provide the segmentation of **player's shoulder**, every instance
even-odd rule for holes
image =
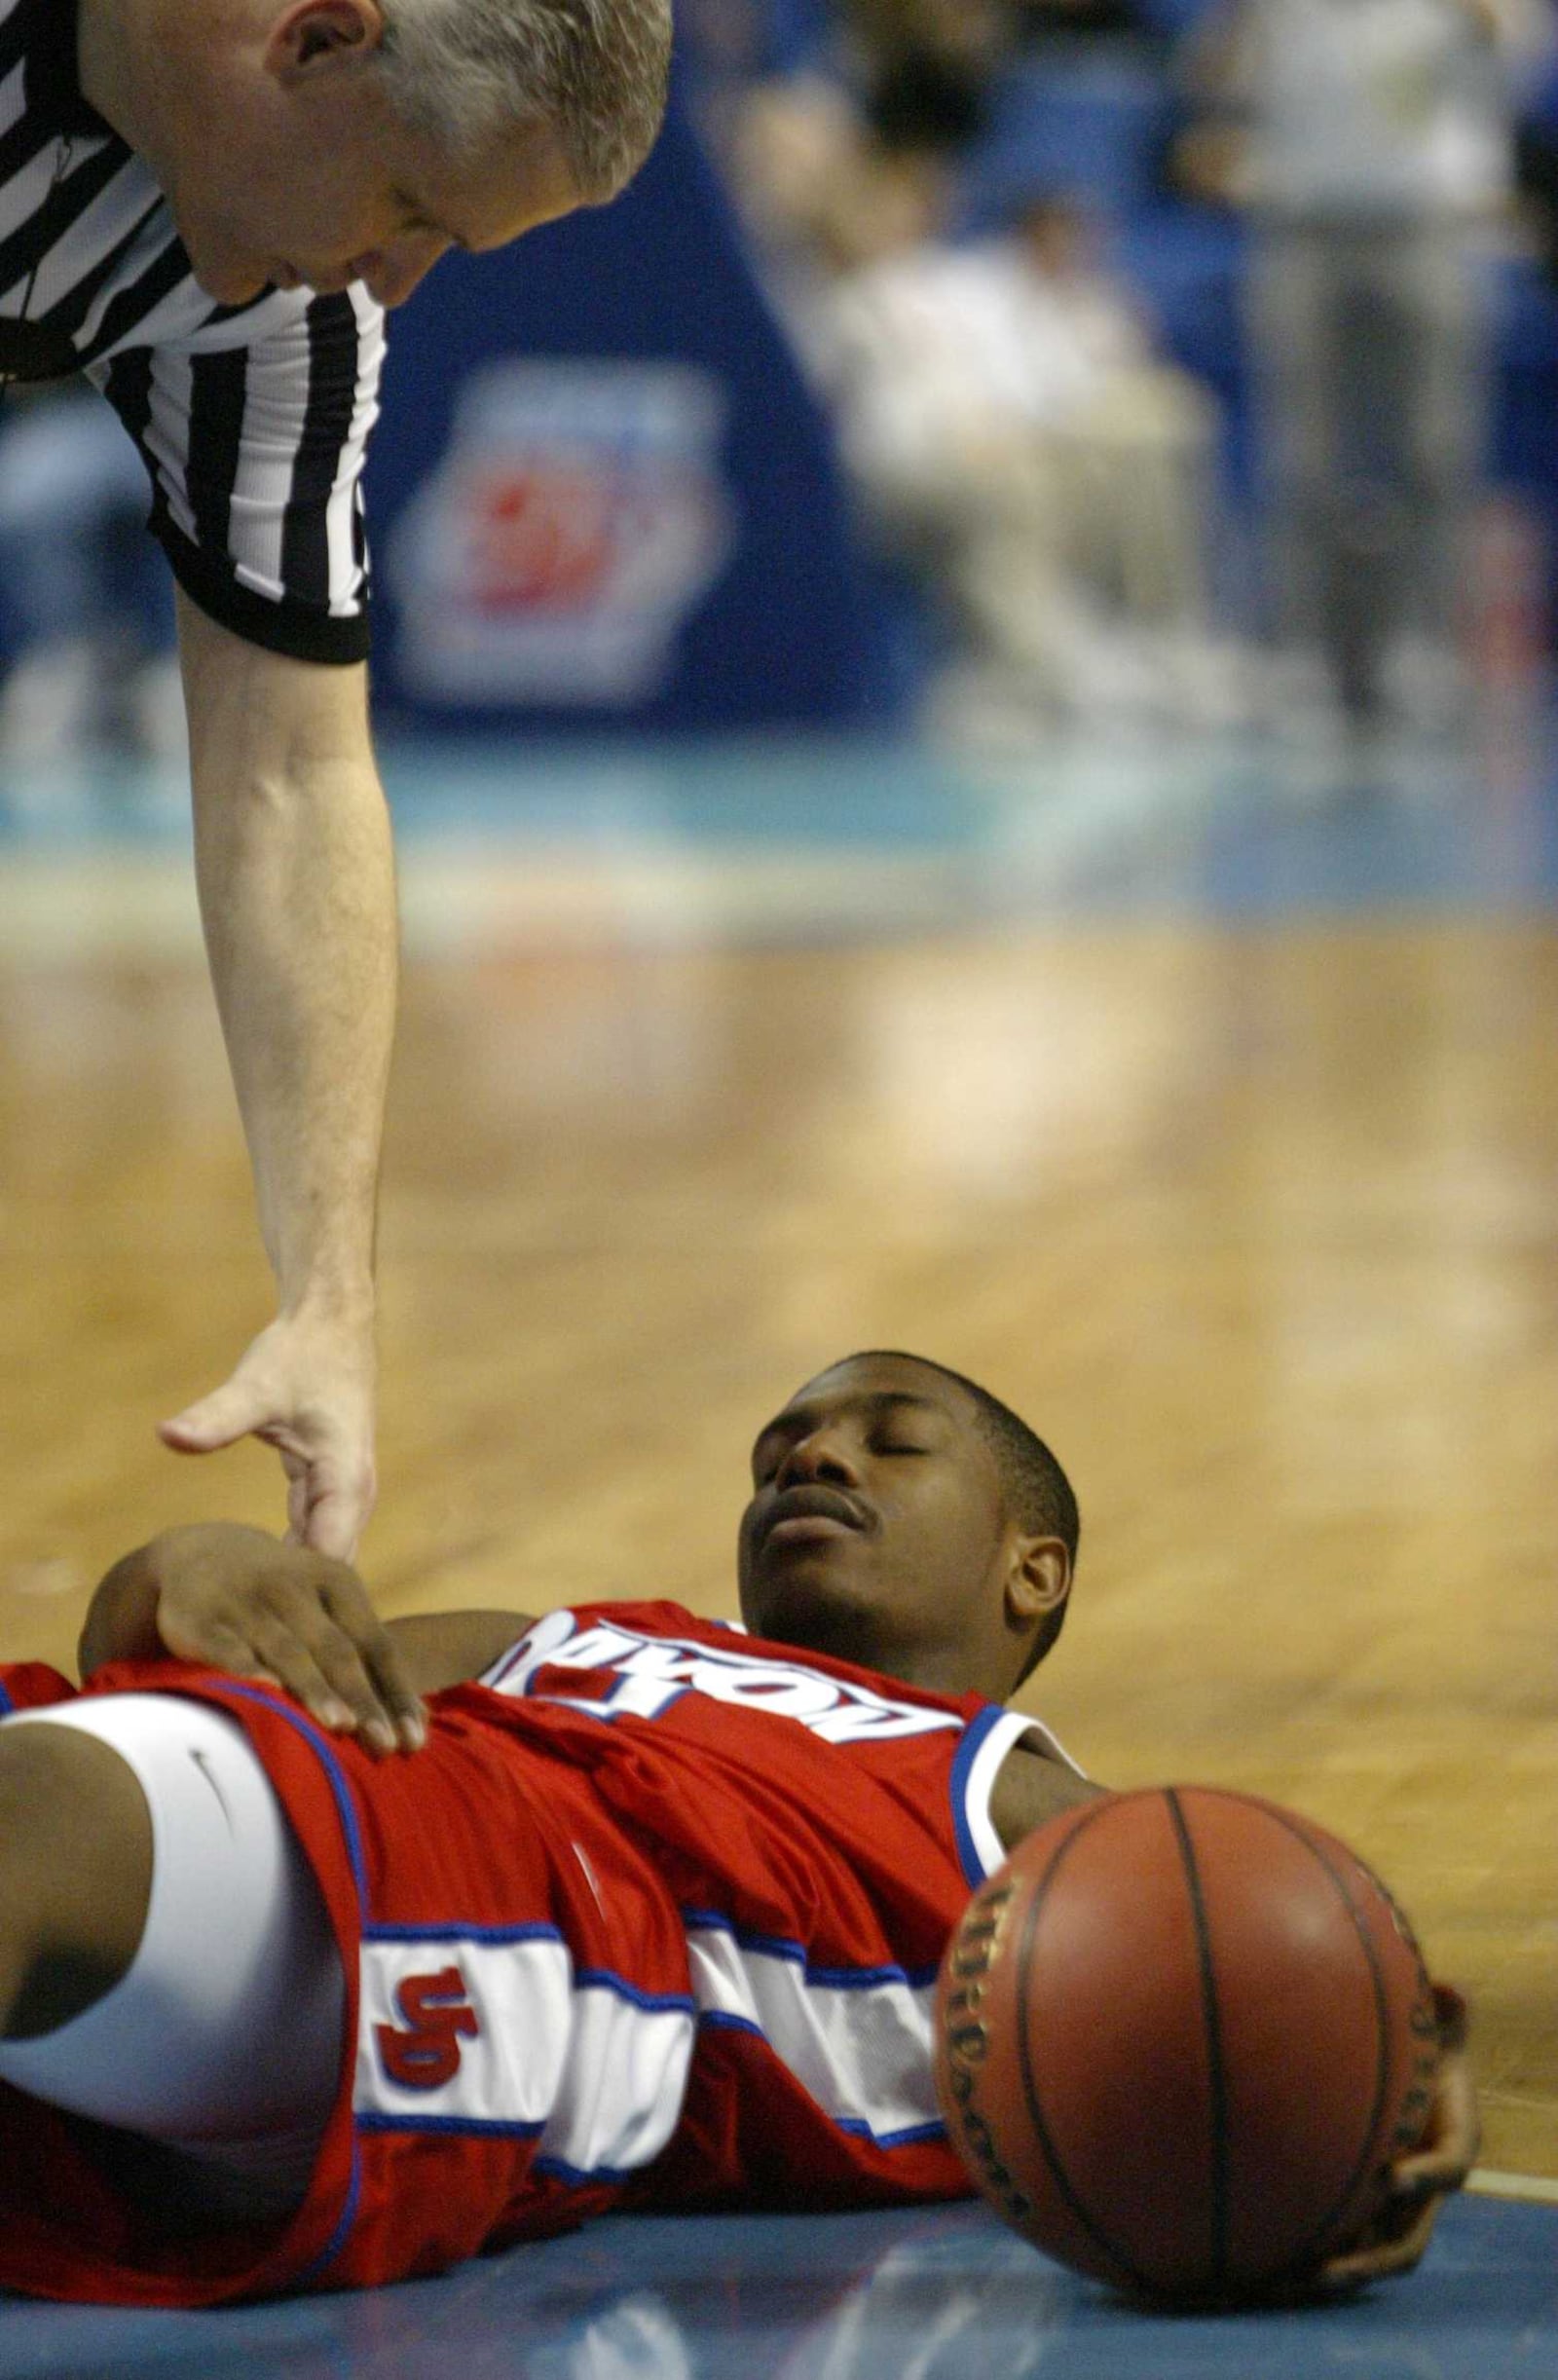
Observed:
[[[1082,1803],[1101,1798],[1106,1790],[1090,1780],[1047,1728],[1036,1722],[1027,1722],[1020,1733],[1014,1731],[1003,1747],[989,1786],[989,1817],[1002,1843],[1008,1850],[1034,1829]]]

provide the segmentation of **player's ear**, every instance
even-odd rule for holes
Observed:
[[[1071,1556],[1063,1541],[1054,1537],[1019,1538],[1014,1543],[1006,1579],[1005,1599],[1007,1620],[1020,1631],[1060,1609],[1068,1596],[1072,1580]]]

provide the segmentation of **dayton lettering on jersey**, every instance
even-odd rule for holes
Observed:
[[[962,1728],[960,1717],[900,1700],[799,1663],[686,1639],[648,1637],[604,1621],[580,1628],[567,1610],[547,1615],[482,1681],[501,1694],[555,1701],[609,1722],[623,1716],[657,1719],[686,1692],[696,1692],[723,1703],[796,1720],[823,1740],[835,1744],[897,1739]],[[594,1673],[602,1691],[581,1692],[578,1672]]]

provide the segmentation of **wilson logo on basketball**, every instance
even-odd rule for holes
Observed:
[[[989,2036],[985,2014],[988,1978],[1016,1886],[998,1880],[984,1888],[970,1905],[949,1949],[944,1977],[943,2071],[953,2128],[966,2160],[1010,2221],[1020,2226],[1031,2216],[1032,2206],[1003,2160],[995,2132],[977,2102],[979,2071],[989,2051]]]
[[[467,1989],[462,1970],[454,1964],[431,1974],[406,1977],[395,1990],[394,1999],[403,2029],[383,2023],[374,2027],[381,2062],[390,2079],[404,2089],[432,2091],[449,2083],[461,2066],[461,2038],[477,2036],[480,2023],[467,1997]]]

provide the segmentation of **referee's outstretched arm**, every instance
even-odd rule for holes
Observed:
[[[373,1503],[375,1369],[373,1250],[379,1155],[395,1005],[397,928],[390,824],[369,739],[365,667],[311,664],[243,641],[179,595],[179,634],[190,731],[198,883],[212,977],[251,1158],[263,1237],[278,1287],[278,1316],[251,1344],[227,1383],[163,1426],[164,1439],[179,1452],[211,1452],[252,1432],[278,1449],[287,1474],[290,1534],[322,1553],[350,1559]]]

